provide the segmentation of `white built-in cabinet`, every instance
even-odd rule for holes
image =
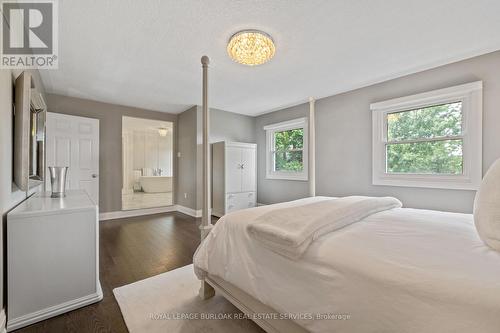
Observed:
[[[7,331],[11,331],[101,300],[103,296],[99,280],[99,264],[98,209],[85,190],[68,190],[65,198],[51,198],[50,192],[42,192],[35,194],[23,202],[7,214]]]
[[[256,144],[249,143],[229,142],[217,142],[212,145],[212,215],[219,217],[227,213],[238,210],[257,206],[256,205],[257,183]]]

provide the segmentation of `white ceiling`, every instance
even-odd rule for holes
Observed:
[[[42,77],[48,92],[173,113],[178,113],[201,101],[201,70],[200,57],[205,54],[211,58],[209,102],[211,107],[244,114],[254,115],[307,101],[309,96],[324,97],[403,75],[500,49],[500,0],[303,0],[212,0],[208,1],[194,0],[80,0],[76,1],[59,1],[59,70],[42,71]],[[247,67],[233,62],[226,54],[226,42],[234,32],[246,28],[262,29],[273,37],[277,48],[275,57],[268,63],[257,67]]]

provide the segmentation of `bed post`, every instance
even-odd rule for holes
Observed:
[[[309,145],[309,158],[308,162],[309,166],[309,195],[313,198],[316,194],[315,179],[315,100],[312,96],[309,99],[309,132],[308,130],[309,135],[308,139]]]
[[[203,194],[202,221],[200,227],[202,241],[210,232],[213,226],[211,223],[210,206],[211,202],[210,193],[210,156],[209,133],[209,120],[208,97],[208,69],[209,59],[206,55],[201,58],[203,76],[202,99],[203,127]],[[215,295],[215,290],[204,280],[202,280],[199,292],[199,296],[203,299],[207,299]]]

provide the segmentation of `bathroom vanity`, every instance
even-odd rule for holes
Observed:
[[[99,268],[98,209],[85,191],[68,191],[65,198],[52,198],[49,192],[35,194],[7,214],[7,330],[11,331],[60,314],[101,300],[103,296],[99,280]]]

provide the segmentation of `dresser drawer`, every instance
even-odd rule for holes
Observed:
[[[243,192],[239,193],[232,193],[226,195],[226,213],[242,209],[254,207],[256,206],[256,192]]]

